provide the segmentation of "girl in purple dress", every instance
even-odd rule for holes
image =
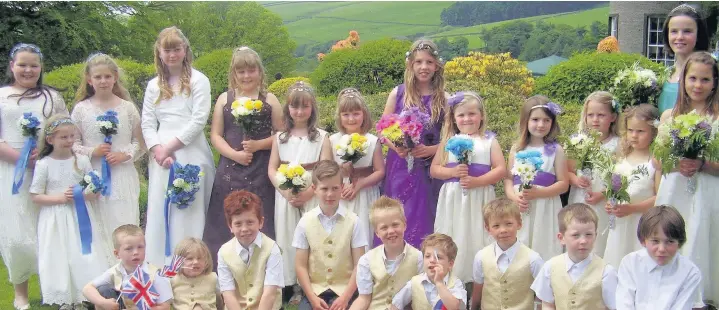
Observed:
[[[423,129],[421,143],[411,149],[395,146],[390,142],[384,142],[389,148],[386,161],[386,175],[383,194],[401,201],[405,208],[407,223],[406,239],[411,245],[418,247],[425,236],[432,233],[437,201],[442,182],[431,178],[429,172],[430,165],[440,139],[440,131],[447,103],[447,95],[444,90],[443,64],[437,46],[431,41],[421,39],[413,43],[407,55],[404,83],[393,89],[387,100],[383,115],[395,113],[399,114],[402,110],[412,107],[418,107],[430,116],[430,124]],[[414,165],[408,170],[407,155],[414,157]]]

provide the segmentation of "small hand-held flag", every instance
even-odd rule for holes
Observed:
[[[153,285],[153,283],[150,279],[150,275],[142,270],[141,266],[139,266],[127,282],[123,284],[121,294],[133,301],[139,310],[149,310],[155,305],[159,295]]]
[[[443,304],[442,300],[439,300],[435,306],[434,306],[433,310],[447,310],[447,307]]]
[[[174,255],[169,265],[165,265],[162,269],[163,270],[158,270],[158,275],[163,276],[161,277],[171,278],[176,276],[177,275],[185,260],[185,258],[181,256],[177,255]]]

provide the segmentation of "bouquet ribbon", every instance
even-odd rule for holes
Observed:
[[[84,189],[81,185],[78,184],[73,186],[73,198],[75,202],[75,207],[77,215],[80,237],[82,252],[82,254],[87,254],[91,253],[92,233],[92,227],[83,193]]]
[[[555,183],[556,183],[556,176],[553,174],[547,172],[541,171],[539,171],[534,179],[531,184],[536,185],[547,187]],[[513,178],[513,182],[515,185],[518,184],[522,185],[521,179],[519,176],[515,175]]]
[[[102,196],[110,196],[111,192],[111,171],[110,166],[107,161],[106,156],[103,156],[101,160],[102,170],[102,177],[104,185],[104,188],[102,192]],[[111,144],[112,135],[104,137],[105,143]]]
[[[469,173],[468,171],[469,176],[476,177],[482,176],[490,171],[491,171],[491,166],[483,164],[473,163],[468,165]],[[452,182],[459,182],[460,178],[451,178],[444,181],[445,183]],[[459,164],[457,163],[448,163],[445,167],[449,168],[453,168],[457,166]]]
[[[170,218],[169,214],[170,210],[169,205],[170,207],[170,197],[168,196],[165,200],[164,206],[165,238],[165,256],[167,257],[171,256],[171,252],[172,250],[170,240]],[[174,162],[170,168],[167,189],[171,188],[173,185],[175,170],[180,167],[180,163]]]
[[[15,166],[14,173],[13,183],[12,188],[12,194],[18,194],[19,190],[23,183],[24,179],[25,172],[32,150],[36,147],[37,141],[37,137],[28,137],[20,153],[20,156],[17,161]]]

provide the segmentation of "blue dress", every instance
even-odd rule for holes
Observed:
[[[666,110],[672,109],[675,105],[678,97],[678,93],[679,83],[665,82],[663,85],[661,93],[658,100],[658,107],[660,115]]]

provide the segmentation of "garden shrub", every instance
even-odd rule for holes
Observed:
[[[665,70],[664,66],[654,62],[639,54],[617,53],[599,53],[592,51],[576,54],[566,61],[551,67],[546,75],[538,79],[534,92],[546,95],[553,100],[569,104],[583,104],[584,99],[592,92],[601,90],[608,91],[613,85],[614,78],[619,71],[631,66],[637,61],[641,67],[655,71],[658,75]]]
[[[228,86],[228,77],[229,67],[232,55],[232,49],[226,48],[228,49],[218,49],[203,55],[193,61],[193,67],[208,77],[211,87],[211,98],[213,105],[219,95],[227,90]]]
[[[309,78],[303,77],[291,77],[285,78],[278,80],[273,83],[268,87],[268,91],[276,96],[280,101],[283,105],[285,102],[288,89],[290,86],[299,81],[303,81],[307,83],[311,83],[310,82]]]
[[[444,75],[449,84],[458,81],[462,81],[475,82],[476,89],[493,88],[497,88],[506,91],[518,93],[523,96],[527,96],[532,93],[534,81],[530,72],[524,63],[511,57],[509,53],[495,54],[487,54],[479,52],[470,52],[468,56],[455,57],[454,59],[446,63]]]

